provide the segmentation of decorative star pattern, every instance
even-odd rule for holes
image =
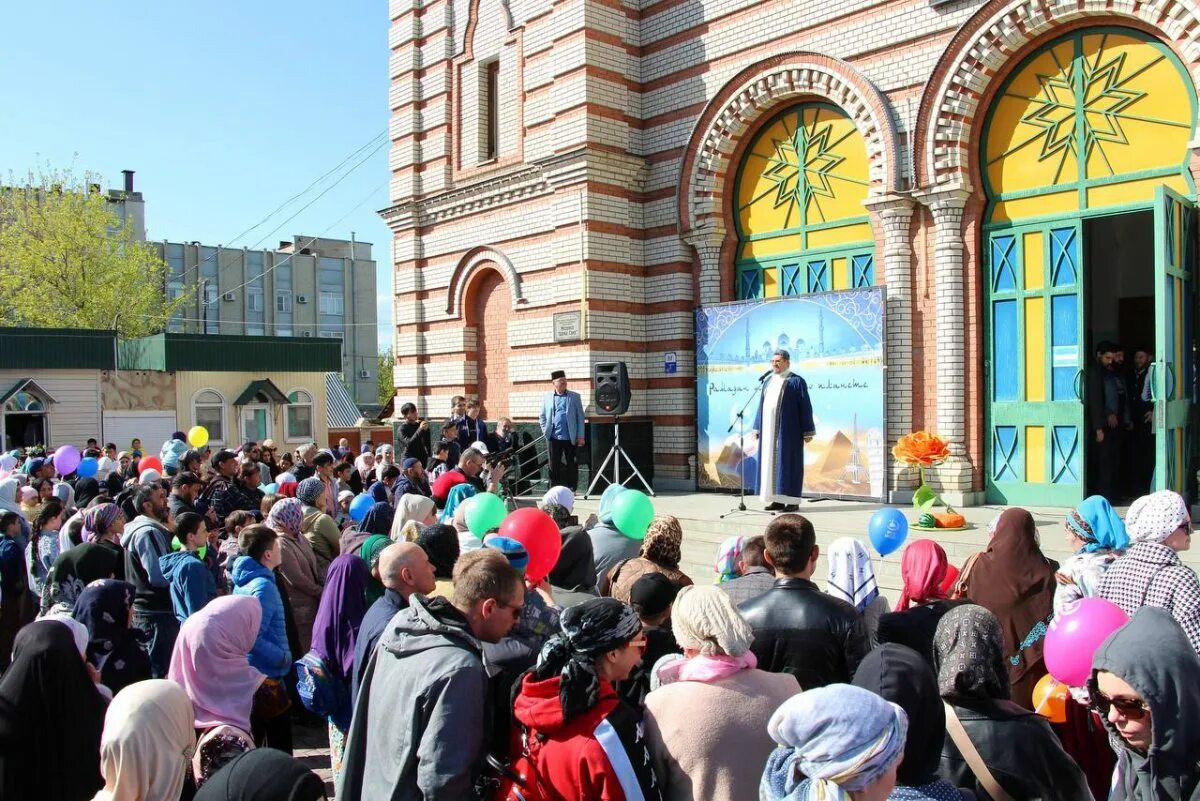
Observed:
[[[830,182],[831,175],[846,159],[832,152],[837,143],[832,138],[832,125],[817,126],[815,119],[812,129],[801,125],[787,138],[772,140],[775,155],[767,160],[770,166],[763,174],[775,187],[774,208],[790,204],[787,215],[790,220],[792,212],[797,210],[807,213],[810,204],[818,197],[835,198],[835,192]]]

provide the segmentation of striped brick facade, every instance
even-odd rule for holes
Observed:
[[[760,126],[783,106],[810,98],[835,103],[855,121],[867,145],[871,184],[867,205],[876,239],[877,279],[888,287],[888,422],[890,439],[921,427],[949,436],[955,457],[933,477],[953,503],[979,498],[984,433],[982,292],[979,264],[982,208],[977,153],[984,111],[1007,70],[1043,41],[1080,25],[1123,25],[1151,32],[1174,49],[1194,76],[1200,76],[1200,6],[1181,0],[995,0],[991,2],[711,0],[390,0],[391,206],[382,213],[394,232],[397,392],[420,401],[423,415],[442,416],[452,395],[479,391],[479,343],[472,285],[497,272],[509,300],[506,385],[487,381],[488,401],[518,419],[534,419],[551,370],[562,368],[589,402],[591,366],[598,361],[625,360],[635,389],[631,415],[653,420],[657,476],[686,484],[695,478],[693,311],[697,305],[733,299],[732,175],[742,151]],[[498,62],[500,91],[497,158],[482,162],[482,68]],[[582,339],[555,344],[552,318],[558,312],[579,312]],[[893,466],[890,485],[902,493],[916,478]],[[667,352],[678,354],[678,372],[664,374]]]

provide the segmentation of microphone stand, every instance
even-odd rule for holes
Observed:
[[[774,517],[774,511],[748,509],[745,503],[746,492],[745,471],[746,456],[744,446],[744,419],[747,408],[762,392],[770,372],[758,380],[756,388],[749,395],[746,401],[736,415],[735,422],[729,426],[726,433],[731,433],[735,425],[739,428],[739,451],[740,455],[738,505],[733,509],[720,515],[719,520],[737,514],[762,514]],[[760,432],[760,452],[762,446]]]

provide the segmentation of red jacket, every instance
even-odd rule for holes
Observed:
[[[601,679],[598,703],[570,720],[565,720],[559,696],[561,679],[557,676],[538,682],[528,673],[514,704],[514,718],[529,730],[529,749],[541,782],[554,801],[657,801],[661,798],[660,787],[642,736],[641,714],[621,701],[608,681]]]

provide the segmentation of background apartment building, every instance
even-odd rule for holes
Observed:
[[[169,333],[316,337],[342,340],[342,372],[356,402],[377,402],[376,291],[376,267],[369,243],[298,235],[273,250],[254,250],[189,243],[159,242],[154,244],[169,267],[168,292],[172,300],[190,293],[190,299],[168,324]]]

